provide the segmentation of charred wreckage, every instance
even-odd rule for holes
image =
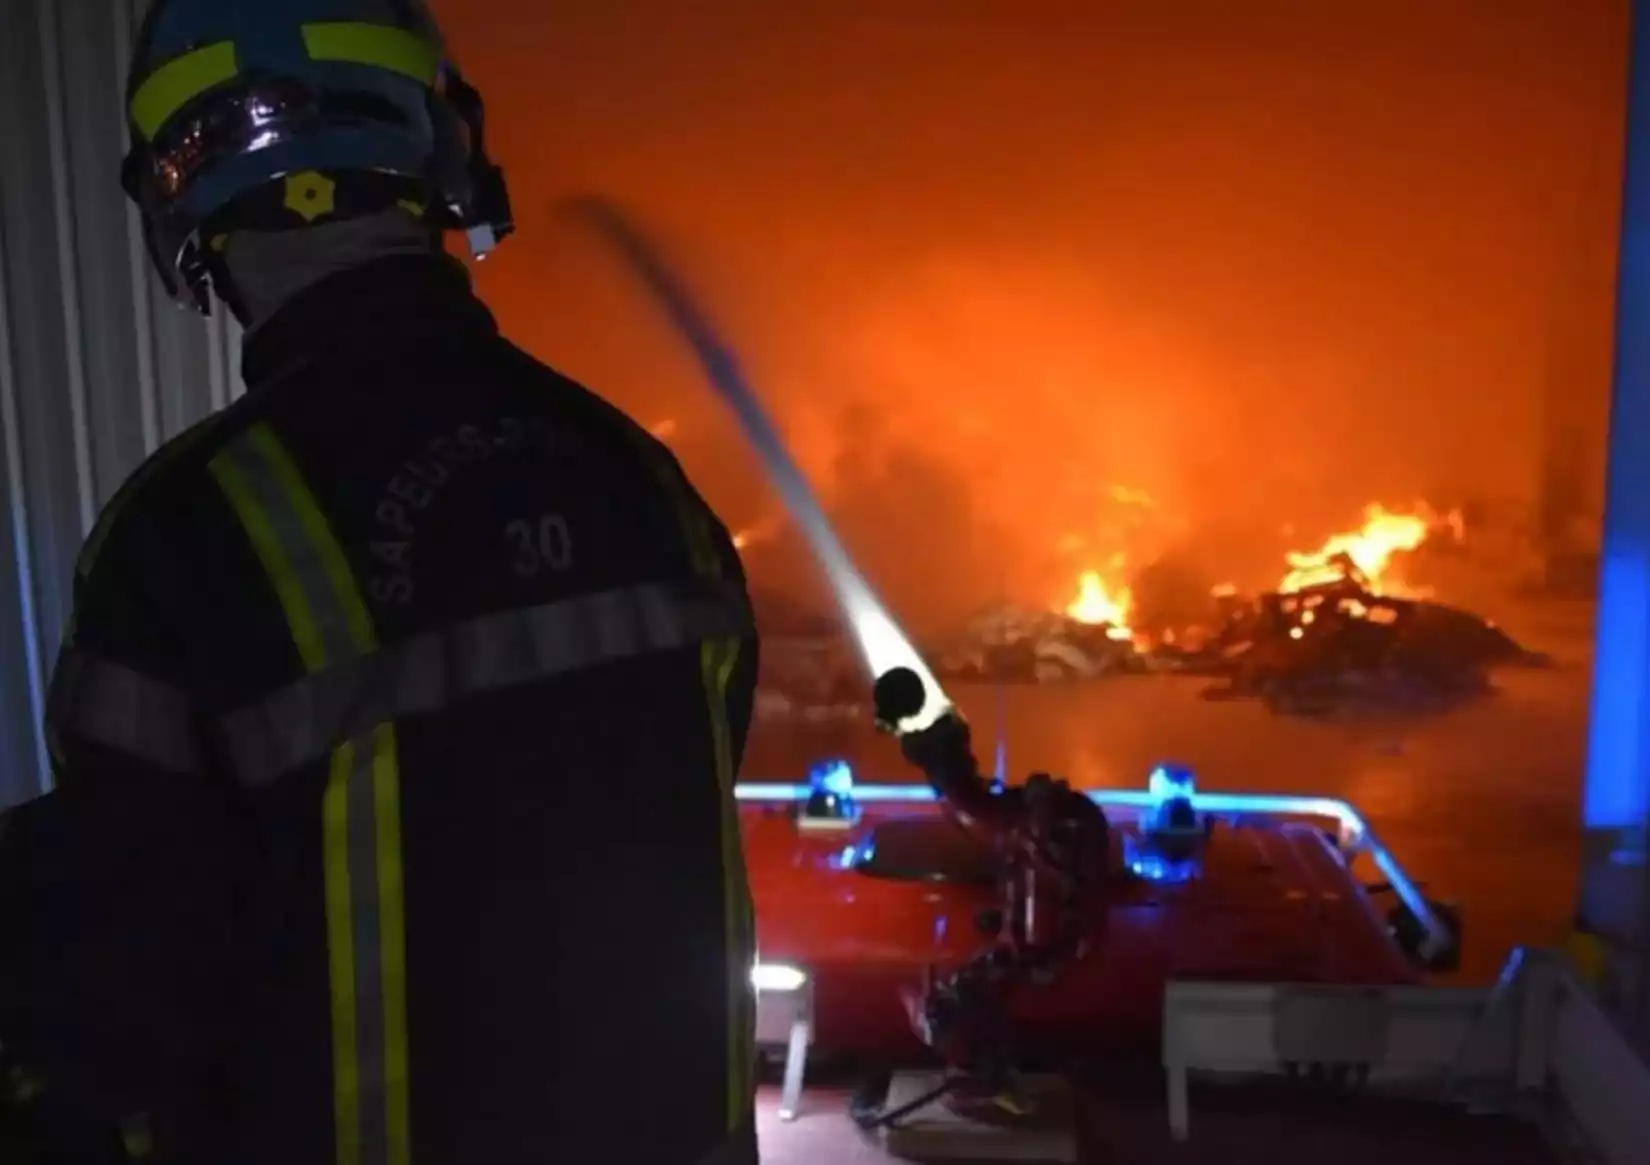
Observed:
[[[1492,619],[1428,598],[1385,594],[1348,555],[1338,555],[1321,576],[1291,589],[1244,595],[1225,587],[1210,595],[1201,618],[1147,631],[1082,618],[1069,612],[999,607],[983,612],[959,631],[928,647],[936,676],[946,681],[1024,684],[1066,683],[1108,677],[1170,673],[1206,677],[1205,699],[1254,699],[1279,715],[1322,716],[1370,710],[1415,714],[1443,710],[1492,691],[1491,675],[1497,668],[1546,666],[1550,659],[1524,647]],[[767,616],[761,713],[776,718],[851,719],[863,713],[858,657],[850,641],[831,619],[802,613],[780,596],[758,596],[759,617]]]

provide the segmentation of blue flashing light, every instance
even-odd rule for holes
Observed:
[[[1172,833],[1196,832],[1199,827],[1197,812],[1198,801],[1194,776],[1190,769],[1177,765],[1159,764],[1149,774],[1147,795],[1152,804],[1145,816],[1144,825],[1149,832]]]
[[[1181,884],[1192,880],[1198,872],[1198,863],[1195,858],[1175,858],[1152,847],[1146,840],[1134,835],[1125,835],[1125,862],[1130,871],[1136,876],[1146,881],[1162,885]]]
[[[809,772],[808,783],[811,791],[839,798],[849,797],[856,791],[852,769],[844,759],[833,759],[822,763]]]
[[[810,772],[804,802],[797,816],[798,827],[805,829],[836,829],[847,828],[860,819],[860,808],[856,800],[852,771],[844,760],[831,760],[817,766]]]
[[[1195,801],[1197,796],[1194,775],[1189,768],[1165,763],[1153,768],[1148,779],[1148,795],[1155,807],[1161,807],[1175,800]]]

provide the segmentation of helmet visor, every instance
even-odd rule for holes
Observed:
[[[290,79],[268,79],[214,92],[173,122],[147,149],[129,159],[132,167],[148,166],[152,193],[161,204],[178,200],[200,174],[221,162],[305,138],[327,128],[392,127],[404,131],[411,129],[406,115],[393,101],[367,92],[336,90],[317,91]],[[124,179],[129,193],[135,196],[144,176],[130,168]]]

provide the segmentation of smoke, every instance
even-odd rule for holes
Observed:
[[[781,6],[654,0],[643,20],[620,4],[449,6],[449,36],[490,100],[489,132],[524,209],[580,188],[615,191],[664,232],[737,346],[770,411],[867,572],[900,614],[918,622],[1006,595],[1024,603],[1064,602],[1075,570],[1195,552],[1200,570],[1256,576],[1281,553],[1349,525],[1370,501],[1531,497],[1556,400],[1591,453],[1579,475],[1597,477],[1609,352],[1609,291],[1625,5],[1539,0],[1348,0],[1332,5],[1161,0],[1052,5],[1036,20],[1022,4],[852,1]],[[777,507],[690,358],[609,262],[525,209],[521,233],[480,271],[480,287],[510,335],[648,422],[674,418],[683,461],[733,526],[757,525]],[[775,556],[752,562],[788,586],[802,574]],[[1120,488],[1152,499],[1152,521],[1116,499]]]
[[[636,277],[691,351],[709,385],[736,419],[745,438],[757,454],[794,530],[801,534],[828,583],[841,614],[859,646],[870,677],[879,678],[897,668],[910,669],[922,683],[926,701],[905,723],[907,730],[925,727],[950,704],[904,629],[892,617],[845,548],[810,486],[742,371],[737,354],[717,330],[709,314],[638,224],[609,200],[585,197],[562,203],[565,214],[602,237]]]
[[[843,412],[841,448],[830,476],[833,486],[829,503],[836,523],[862,568],[906,624],[921,634],[953,626],[1003,585],[1013,538],[982,515],[965,463],[956,458],[940,459],[887,433],[884,416],[872,406],[852,405]]]

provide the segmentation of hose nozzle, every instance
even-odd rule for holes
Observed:
[[[912,668],[902,666],[889,669],[876,679],[873,686],[873,712],[878,728],[897,736],[902,735],[901,724],[922,713],[927,700],[927,692],[921,676]]]

